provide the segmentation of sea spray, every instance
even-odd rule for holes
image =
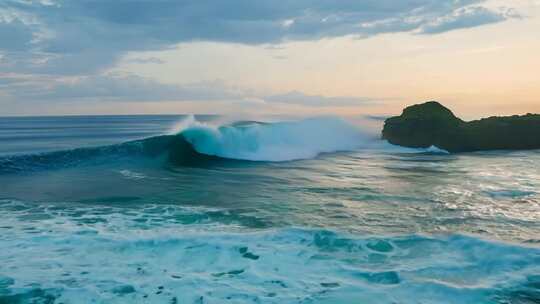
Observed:
[[[290,122],[281,122],[269,124],[252,122],[242,124],[224,125],[218,127],[198,122],[191,117],[179,123],[176,129],[177,133],[183,136],[200,153],[226,158],[257,161],[284,161],[313,158],[322,153],[354,150],[365,147],[372,147],[381,143],[375,137],[342,119],[331,117],[314,118]]]

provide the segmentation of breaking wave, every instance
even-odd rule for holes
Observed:
[[[313,158],[322,153],[354,150],[360,148],[372,145],[377,141],[374,136],[364,132],[359,128],[341,119],[335,118],[313,118],[300,121],[272,123],[248,122],[241,122],[217,127],[198,122],[191,117],[183,124],[183,128],[178,131],[194,148],[198,153],[232,159],[258,161],[284,161]]]
[[[266,123],[254,121],[241,121],[218,126],[197,121],[192,115],[178,124],[169,134],[107,146],[66,150],[37,154],[8,156],[0,158],[0,173],[15,172],[67,167],[89,163],[114,161],[122,158],[141,157],[163,158],[175,165],[190,166],[215,161],[233,160],[274,162],[314,158],[321,154],[362,149],[380,149],[394,151],[407,151],[380,140],[374,132],[338,118],[330,117],[313,118],[297,121]]]

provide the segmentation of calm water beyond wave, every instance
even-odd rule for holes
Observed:
[[[436,149],[414,150],[392,146],[378,139],[377,131],[355,121],[347,122],[333,117],[265,124],[249,121],[224,124],[219,117],[143,116],[0,118],[0,303],[426,303],[540,303],[540,151],[515,151],[451,154]]]

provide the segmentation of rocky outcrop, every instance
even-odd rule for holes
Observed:
[[[540,115],[534,114],[529,114],[521,116],[493,117],[467,122],[458,118],[448,109],[437,102],[432,101],[407,107],[400,116],[393,117],[386,119],[382,133],[382,137],[391,143],[402,146],[416,148],[426,148],[433,146],[452,152],[462,152],[492,150],[507,150],[540,149]]]

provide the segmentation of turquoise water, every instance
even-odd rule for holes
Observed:
[[[378,139],[379,122],[322,118],[264,124],[247,121],[234,123],[219,117],[145,116],[0,118],[0,303],[540,303],[540,151],[519,151],[449,154],[436,149],[416,150],[394,147]]]

